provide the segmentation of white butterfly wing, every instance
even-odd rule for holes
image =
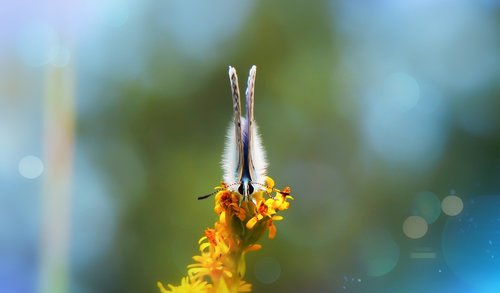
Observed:
[[[228,130],[226,139],[225,148],[222,158],[223,180],[226,184],[232,184],[240,181],[243,172],[244,156],[242,137],[242,128],[243,122],[241,116],[241,109],[240,96],[237,73],[235,69],[230,66],[229,69],[229,76],[230,80],[232,97],[234,118]],[[232,190],[236,190],[238,186],[234,185],[229,187]]]
[[[255,122],[253,112],[254,114],[254,95],[256,71],[256,66],[254,65],[250,70],[247,84],[246,95],[246,101],[247,117],[245,125],[248,138],[248,160],[250,175],[253,181],[262,184],[264,184],[266,173],[267,164],[265,152],[261,142],[260,136],[258,132],[258,128]],[[255,185],[254,187],[258,189],[263,189],[262,185]]]

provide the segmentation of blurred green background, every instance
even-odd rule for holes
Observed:
[[[251,65],[257,65],[255,114],[270,163],[269,172],[279,187],[291,186],[295,200],[285,213],[275,240],[263,240],[263,249],[248,255],[247,278],[258,292],[500,292],[500,119],[497,113],[500,108],[500,0],[465,1],[249,1],[136,1],[9,1],[0,3],[0,234],[0,292],[157,292],[156,282],[179,284],[203,231],[216,221],[212,199],[197,202],[196,197],[210,192],[221,181],[220,157],[232,113],[227,67],[236,66],[242,87]]]

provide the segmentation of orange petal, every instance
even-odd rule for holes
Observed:
[[[241,220],[239,221],[243,221],[244,220],[246,215],[243,209],[242,209],[238,212],[237,217]]]
[[[272,224],[272,221],[269,227],[269,233],[268,235],[269,239],[274,239],[274,238],[276,234],[276,228],[274,224]]]
[[[262,245],[258,244],[254,244],[250,245],[247,249],[245,249],[246,252],[260,250],[262,247]]]

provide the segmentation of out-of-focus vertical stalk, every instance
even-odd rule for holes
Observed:
[[[74,142],[74,127],[75,123],[74,102],[74,77],[73,68],[70,63],[62,67],[47,65],[44,98],[44,121],[43,136],[45,171],[43,184],[42,201],[41,239],[40,262],[40,282],[39,293],[49,293],[69,292],[69,264],[68,260],[70,235],[70,211]]]

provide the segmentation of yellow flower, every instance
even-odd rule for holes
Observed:
[[[276,212],[274,208],[273,209],[274,199],[270,198],[271,199],[265,200],[267,201],[261,200],[257,203],[257,211],[256,215],[249,220],[246,224],[247,229],[252,229],[258,221],[262,220],[265,217],[272,217]]]
[[[277,193],[274,199],[273,206],[273,208],[280,211],[285,210],[289,208],[290,203],[285,200],[289,199],[293,200],[293,198],[290,194],[290,189],[289,187],[285,187],[282,191],[278,191],[275,193]]]
[[[239,285],[238,292],[251,292],[252,285],[242,280],[240,280]]]
[[[209,253],[203,252],[199,255],[193,256],[193,259],[196,263],[188,265],[188,274],[196,277],[197,278],[202,278],[205,276],[209,276],[219,278],[223,275],[225,275],[228,277],[232,277],[232,272],[226,268],[223,262],[221,257],[215,257]]]
[[[205,234],[206,235],[199,240],[200,255],[193,256],[193,259],[196,263],[188,265],[188,274],[202,279],[205,276],[217,276],[220,278],[221,275],[232,276],[232,272],[225,267],[222,256],[229,252],[229,248],[222,234],[223,228],[216,224],[216,229],[206,229]]]
[[[267,186],[271,189],[276,192],[275,196],[270,198],[265,201],[264,200],[260,200],[257,205],[256,215],[249,220],[246,224],[247,229],[252,229],[258,222],[264,219],[263,225],[269,230],[268,238],[272,239],[276,236],[276,226],[274,225],[274,221],[278,221],[283,219],[283,217],[276,215],[277,211],[285,210],[289,208],[290,203],[285,200],[294,198],[290,196],[290,189],[291,188],[287,187],[281,191],[272,188],[274,185],[274,181],[268,177],[269,179]]]
[[[214,211],[220,216],[219,218],[221,223],[225,223],[229,217],[230,218],[235,214],[242,222],[245,218],[245,210],[239,206],[239,195],[226,189],[227,190],[222,190],[217,193],[215,199],[216,205],[215,203]]]
[[[273,179],[272,178],[267,176],[265,179],[264,186],[265,184],[266,189],[266,193],[271,194],[274,190],[275,183]]]
[[[205,252],[209,251],[215,255],[219,255],[227,253],[229,250],[229,246],[224,238],[224,235],[222,235],[223,229],[219,227],[220,223],[216,223],[216,229],[209,229],[211,228],[205,230],[205,235],[199,241],[200,252]]]
[[[211,292],[212,285],[208,284],[207,282],[196,279],[193,279],[189,277],[183,277],[181,281],[181,285],[175,286],[168,284],[168,289],[165,288],[161,282],[157,282],[157,286],[159,287],[161,293],[170,293],[168,292],[177,293],[206,293]]]
[[[200,254],[193,257],[195,263],[188,265],[188,277],[183,278],[179,287],[168,284],[169,289],[165,289],[159,282],[158,285],[162,293],[167,292],[208,292],[212,293],[251,292],[251,285],[243,280],[245,273],[245,259],[246,253],[261,249],[261,245],[257,243],[264,232],[268,231],[269,238],[274,238],[276,234],[276,227],[273,221],[278,221],[284,218],[276,213],[289,208],[290,204],[286,199],[293,199],[290,195],[290,188],[286,188],[281,191],[274,188],[274,180],[268,176],[262,185],[266,189],[252,194],[252,200],[240,202],[241,195],[228,189],[228,185],[222,183],[216,190],[214,211],[218,215],[218,219],[213,228],[207,228],[199,241]]]

